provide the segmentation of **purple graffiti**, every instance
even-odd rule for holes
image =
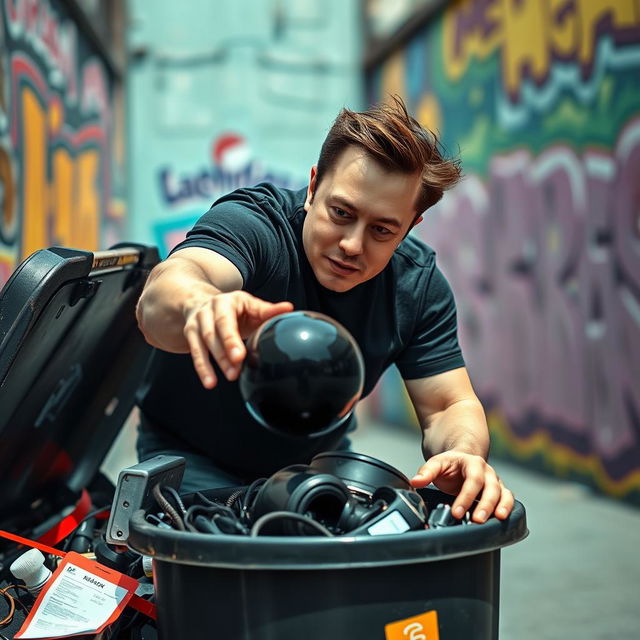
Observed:
[[[568,147],[554,145],[535,158],[526,150],[493,157],[487,182],[471,175],[419,228],[420,235],[438,250],[439,262],[452,283],[458,301],[460,334],[468,366],[479,394],[501,408],[519,436],[525,436],[544,426],[555,441],[581,454],[600,457],[612,478],[621,478],[638,467],[640,456],[640,185],[640,117],[624,127],[611,154],[591,149],[580,156]]]

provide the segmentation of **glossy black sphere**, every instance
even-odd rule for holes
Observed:
[[[325,315],[309,311],[298,311],[280,315],[263,323],[247,341],[247,355],[239,380],[241,394],[250,413],[263,425],[277,432],[300,437],[314,437],[325,434],[339,426],[348,418],[362,393],[364,378],[364,366],[362,356],[356,341],[342,325]]]

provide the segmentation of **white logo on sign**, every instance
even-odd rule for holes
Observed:
[[[408,640],[428,640],[425,634],[420,632],[424,631],[424,627],[419,623],[413,622],[403,629],[403,635],[408,636]]]

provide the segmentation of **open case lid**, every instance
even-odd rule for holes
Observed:
[[[20,523],[20,515],[39,509],[48,511],[46,503],[65,493],[78,492],[92,480],[132,408],[138,383],[143,373],[150,351],[137,327],[135,306],[149,271],[159,260],[156,248],[124,244],[96,253],[58,247],[37,251],[19,266],[0,293],[0,488],[0,527]]]

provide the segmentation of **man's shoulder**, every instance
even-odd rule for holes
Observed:
[[[242,187],[224,195],[213,203],[212,209],[228,206],[239,206],[252,210],[278,214],[290,217],[300,210],[304,203],[304,189],[298,190],[293,190],[278,186],[271,183],[263,182],[254,186]]]
[[[419,269],[434,269],[436,262],[436,251],[423,241],[414,235],[408,235],[402,242],[394,253],[394,257],[400,269]]]

